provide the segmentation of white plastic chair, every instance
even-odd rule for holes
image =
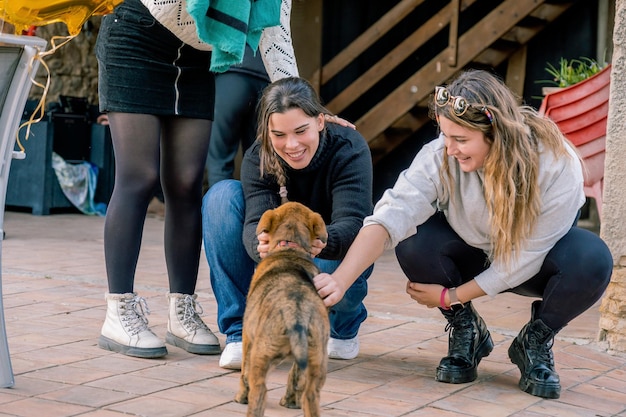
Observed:
[[[9,351],[4,316],[1,273],[1,260],[5,203],[11,161],[14,157],[23,159],[24,155],[20,152],[15,152],[16,133],[21,121],[25,105],[31,85],[30,74],[35,75],[40,61],[32,59],[37,53],[45,50],[47,43],[44,39],[31,36],[19,36],[7,34],[0,34],[0,387],[6,388],[14,386],[14,378]]]

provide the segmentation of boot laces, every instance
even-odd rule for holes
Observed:
[[[554,343],[554,338],[550,335],[545,339],[538,334],[533,332],[529,332],[527,337],[528,345],[528,350],[534,353],[535,358],[538,363],[545,363],[546,365],[553,366],[553,356],[552,347]]]
[[[182,315],[180,318],[184,326],[190,330],[205,329],[209,330],[207,326],[199,316],[203,314],[203,310],[200,304],[190,295],[187,294],[178,300],[177,307],[182,309]],[[179,315],[181,312],[179,309]]]
[[[449,333],[449,356],[461,356],[465,357],[469,356],[472,349],[472,345],[474,341],[474,326],[470,316],[466,314],[456,314],[452,320],[448,322],[444,330]]]
[[[136,296],[131,299],[125,301],[121,304],[123,311],[121,315],[121,320],[125,328],[131,335],[135,335],[143,331],[148,329],[148,318],[145,316],[151,314],[146,301],[143,297]]]

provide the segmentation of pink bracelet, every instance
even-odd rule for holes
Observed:
[[[448,291],[448,288],[444,287],[441,293],[440,298],[440,305],[442,309],[446,310],[450,310],[450,307],[447,307],[445,304],[445,296]]]

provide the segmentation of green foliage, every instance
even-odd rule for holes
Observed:
[[[537,81],[538,83],[542,83],[560,87],[567,87],[577,83],[586,79],[601,71],[607,64],[601,65],[596,60],[584,57],[579,58],[581,59],[574,59],[568,60],[564,58],[560,59],[558,68],[548,62],[545,70],[553,77],[552,80],[547,80]]]

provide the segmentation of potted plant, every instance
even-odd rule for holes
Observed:
[[[540,106],[539,113],[551,118],[558,126],[561,131],[576,147],[585,164],[585,177],[584,186],[585,196],[595,199],[599,219],[601,217],[602,203],[602,194],[604,171],[605,141],[609,101],[610,80],[611,64],[600,65],[594,60],[587,58],[567,61],[562,57],[558,68],[548,64],[546,71],[554,78],[543,82],[552,84],[555,91],[544,92],[544,97]]]
[[[549,85],[542,88],[543,96],[558,89],[568,87],[589,78],[598,73],[608,64],[600,64],[594,59],[584,57],[569,60],[563,57],[559,59],[558,67],[548,62],[545,70],[552,78],[548,80],[540,80],[536,83],[545,84]]]

